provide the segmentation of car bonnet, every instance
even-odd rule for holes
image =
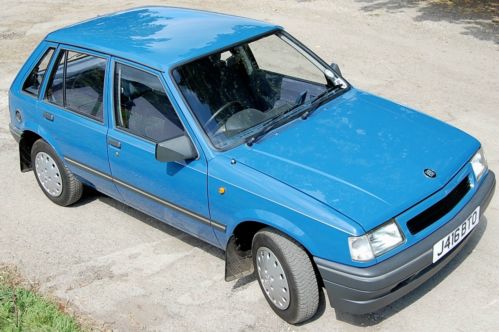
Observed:
[[[445,185],[461,168],[479,147],[478,141],[462,131],[433,118],[389,101],[352,88],[346,93],[324,105],[306,120],[298,119],[270,133],[260,141],[252,146],[242,145],[226,153],[240,162],[280,181],[326,204],[361,224],[366,230],[370,230],[427,197]],[[426,168],[436,172],[436,177],[430,178],[423,173]]]

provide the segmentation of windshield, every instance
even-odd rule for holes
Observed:
[[[243,142],[264,124],[309,102],[326,91],[329,83],[324,72],[331,74],[327,69],[284,35],[278,33],[267,36],[252,42],[241,44],[223,52],[212,54],[180,66],[173,71],[173,76],[188,104],[214,146],[220,149],[225,149]]]

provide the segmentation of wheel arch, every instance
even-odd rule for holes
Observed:
[[[292,228],[283,227],[283,225],[278,223],[270,223],[265,221],[249,219],[239,222],[233,228],[228,239],[225,250],[225,280],[230,281],[241,278],[245,276],[251,275],[254,271],[252,256],[252,241],[257,232],[264,228],[271,228],[283,234],[298,243],[305,251],[309,257],[316,273],[319,273],[313,259],[313,256],[305,244],[307,237],[304,232],[289,222],[284,223]]]
[[[61,157],[60,149],[58,147],[54,138],[40,126],[33,126],[33,128],[27,123],[25,127],[22,132],[21,137],[19,141],[19,148],[20,166],[21,172],[27,172],[32,170],[31,155],[31,149],[34,143],[37,139],[42,139],[48,143],[56,152]]]

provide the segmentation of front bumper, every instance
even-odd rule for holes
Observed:
[[[432,263],[433,255],[432,248],[435,243],[455,229],[480,205],[480,215],[484,212],[490,202],[495,189],[495,174],[490,170],[480,187],[470,201],[456,216],[443,226],[423,240],[394,256],[371,267],[361,268],[349,266],[328,261],[315,257],[314,259],[322,277],[332,307],[339,311],[360,314],[374,312],[402,297],[416,288],[434,275],[452,260],[463,248],[474,232],[476,228],[456,247],[436,263]]]

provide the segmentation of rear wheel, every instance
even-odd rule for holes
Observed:
[[[301,245],[280,232],[270,228],[264,228],[255,235],[252,246],[252,254],[258,282],[267,301],[277,315],[289,323],[296,324],[307,320],[314,316],[317,311],[319,303],[319,290],[316,275],[311,260]]]
[[[31,159],[36,180],[44,193],[52,202],[62,206],[67,206],[73,204],[81,198],[83,189],[83,185],[69,170],[61,161],[51,146],[43,140],[39,138],[33,145],[31,152]]]

